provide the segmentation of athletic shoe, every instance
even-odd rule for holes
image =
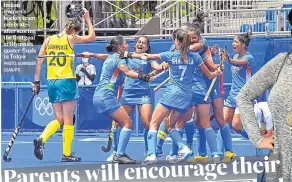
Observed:
[[[108,162],[113,162],[113,158],[115,154],[116,156],[116,152],[114,150],[111,155],[105,160]]]
[[[179,150],[178,155],[178,162],[182,161],[187,159],[191,156],[192,152],[187,146],[184,146]]]
[[[216,154],[216,156],[215,154],[212,158],[212,160],[214,164],[218,164],[222,162],[221,161],[220,156]]]
[[[137,161],[132,159],[127,155],[125,154],[120,156],[119,157],[116,153],[113,158],[113,163],[126,164],[135,164],[136,162]]]
[[[37,138],[39,139],[34,139],[34,155],[35,155],[37,159],[42,160],[43,158],[44,144],[42,140],[42,138]]]
[[[235,153],[228,151],[226,151],[225,154],[224,159],[221,161],[224,163],[230,163],[233,159],[234,158],[236,157]]]
[[[188,162],[195,163],[205,163],[209,161],[208,155],[205,156],[197,155],[195,157],[187,160]]]
[[[80,162],[81,160],[81,158],[80,157],[72,156],[74,155],[67,156],[66,157],[63,153],[62,162]]]
[[[176,163],[177,161],[177,155],[167,155],[166,158],[167,161],[169,161],[169,163]]]
[[[148,165],[153,164],[158,162],[156,155],[152,154],[146,157],[146,158],[142,163],[142,165]]]

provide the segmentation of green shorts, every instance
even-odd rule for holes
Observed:
[[[55,103],[57,102],[74,100],[78,98],[79,96],[76,79],[72,78],[73,79],[60,79],[48,80],[47,86],[49,99],[51,103]]]

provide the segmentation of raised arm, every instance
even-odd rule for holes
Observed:
[[[223,57],[223,59],[230,63],[232,65],[237,66],[248,65],[249,63],[247,59],[243,59],[239,60],[233,59],[230,58],[226,51],[222,51]]]
[[[160,54],[149,54],[145,53],[141,54],[137,53],[132,53],[125,51],[126,52],[121,52],[119,56],[121,59],[126,58],[133,58],[146,60],[150,61],[148,60],[160,60]]]
[[[119,67],[120,71],[122,71],[123,74],[127,76],[135,79],[139,79],[145,81],[145,82],[149,82],[150,78],[150,76],[143,73],[139,73],[139,74],[129,69],[126,64],[122,63],[123,64],[119,64],[118,69]]]
[[[141,54],[133,53],[132,56],[134,58],[140,59],[151,60],[160,60],[160,55],[158,54]]]
[[[102,54],[96,53],[86,52],[82,52],[81,55],[88,58],[91,57],[97,58],[98,59],[104,61],[108,58],[109,54]]]
[[[284,61],[286,53],[281,53],[267,63],[250,79],[248,81],[244,86],[239,93],[237,97],[237,103],[240,113],[242,122],[245,129],[247,130],[249,137],[256,147],[259,148],[263,138],[260,133],[260,130],[257,124],[255,115],[254,110],[254,106],[253,101],[265,91],[268,89],[273,87],[277,80],[280,71]]]
[[[74,42],[79,43],[86,43],[95,41],[95,34],[94,30],[89,14],[89,13],[84,7],[84,13],[83,17],[88,27],[88,35],[81,36],[77,35],[74,35],[73,38]]]

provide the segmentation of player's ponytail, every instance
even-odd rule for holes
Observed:
[[[109,52],[118,52],[119,50],[119,46],[123,45],[125,40],[124,40],[123,36],[119,35],[111,39],[110,43],[106,45],[106,50]]]
[[[247,46],[248,48],[251,38],[252,32],[248,32],[241,34],[237,35],[238,39],[240,42],[245,44],[247,49]]]
[[[71,19],[65,26],[65,30],[68,35],[69,33],[69,35],[73,33],[74,30],[77,34],[81,29],[81,24],[75,19]]]

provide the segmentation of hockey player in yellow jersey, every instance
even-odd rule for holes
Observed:
[[[88,35],[80,36],[77,34],[81,29],[80,23],[73,19],[67,23],[63,31],[58,34],[46,38],[40,50],[37,62],[35,76],[35,81],[33,87],[33,92],[37,95],[40,89],[40,75],[42,64],[45,58],[39,58],[45,55],[51,55],[56,57],[46,56],[47,68],[47,86],[49,99],[53,106],[55,117],[55,119],[48,124],[40,136],[34,140],[34,154],[39,160],[43,160],[43,155],[44,145],[51,136],[60,129],[63,124],[63,151],[62,162],[77,162],[82,161],[80,157],[73,156],[71,153],[71,147],[74,135],[74,130],[73,117],[76,106],[76,100],[79,96],[77,87],[76,78],[74,71],[74,57],[65,56],[61,57],[64,55],[74,54],[74,43],[85,43],[95,41],[95,33],[88,12],[85,8],[83,17],[88,27]]]

